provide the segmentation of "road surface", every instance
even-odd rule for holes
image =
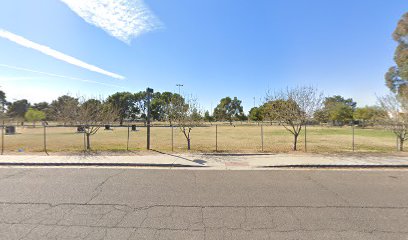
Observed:
[[[114,240],[129,239],[246,239],[408,239],[408,171],[389,171],[277,170],[255,171],[164,170],[144,169],[71,168],[0,168],[0,239],[110,239]]]

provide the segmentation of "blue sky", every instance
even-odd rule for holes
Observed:
[[[60,95],[67,93],[92,97],[106,96],[118,91],[140,91],[149,86],[158,91],[178,91],[176,84],[183,83],[182,93],[196,97],[205,109],[215,106],[222,97],[228,96],[241,98],[246,112],[253,106],[255,96],[257,104],[263,99],[267,90],[278,90],[287,86],[312,85],[324,91],[325,95],[338,94],[355,99],[360,106],[376,103],[376,96],[386,93],[384,74],[393,63],[393,55],[396,45],[391,36],[398,20],[408,9],[408,2],[404,0],[385,1],[381,0],[284,0],[244,0],[145,0],[144,6],[153,27],[141,21],[140,34],[136,33],[128,38],[115,36],[97,26],[85,21],[82,15],[74,12],[75,8],[58,0],[5,0],[0,3],[0,29],[55,50],[107,72],[125,77],[120,79],[63,61],[0,37],[0,64],[69,77],[64,78],[0,66],[0,88],[6,92],[9,100],[26,98],[33,102],[50,101]],[[79,81],[75,78],[87,79],[94,82]]]

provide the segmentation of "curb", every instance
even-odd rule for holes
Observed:
[[[371,169],[381,168],[385,168],[404,169],[408,169],[408,165],[279,165],[277,166],[261,166],[258,168],[310,168],[315,169],[313,168],[320,169],[318,168],[329,169],[346,169],[357,168],[368,169],[373,168]]]
[[[188,165],[180,164],[165,164],[133,163],[18,163],[14,162],[12,163],[2,162],[1,161],[0,166],[75,166],[82,167],[80,166],[105,167],[174,167],[195,168],[206,168],[207,166]]]

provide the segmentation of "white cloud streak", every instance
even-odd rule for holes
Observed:
[[[144,33],[158,29],[162,26],[161,22],[157,18],[144,3],[143,0],[60,0],[64,3],[73,11],[87,22],[97,27],[102,29],[112,36],[120,40],[129,44],[132,39]]]
[[[123,89],[124,87],[112,84],[109,84],[92,80],[90,80],[79,78],[67,76],[51,73],[39,71],[31,69],[14,66],[4,64],[0,64],[0,67],[6,68],[14,70],[27,72],[44,75],[51,77],[54,77],[78,81],[89,83],[102,85],[110,87],[121,88]],[[34,78],[24,77],[19,77],[13,78],[15,77],[12,77],[8,78],[0,78],[0,80],[17,80],[32,79]]]
[[[48,47],[31,41],[21,36],[12,33],[3,29],[0,29],[0,37],[4,38],[17,44],[23,46],[27,48],[33,49],[54,58],[76,66],[95,72],[117,79],[124,79],[126,78],[118,74],[107,71],[93,65],[87,63],[75,58],[55,50]]]

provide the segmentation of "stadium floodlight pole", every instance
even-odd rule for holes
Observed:
[[[151,108],[150,104],[152,95],[154,91],[153,89],[149,88],[146,89],[147,97],[147,150],[150,150],[150,128],[151,122],[150,124],[151,112]]]
[[[185,86],[182,84],[176,84],[177,88],[178,86],[179,91],[179,95],[181,95],[181,90],[180,92],[181,87]]]

